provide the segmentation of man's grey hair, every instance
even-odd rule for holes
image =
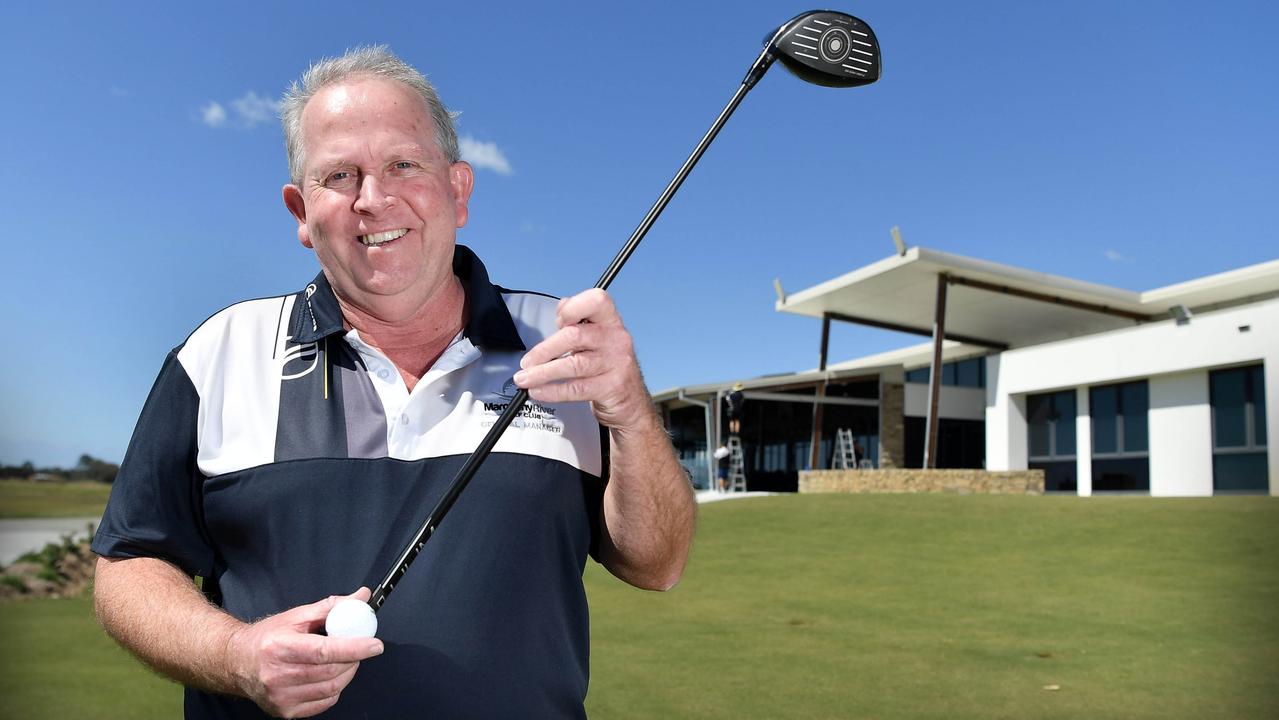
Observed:
[[[291,182],[300,185],[305,162],[302,123],[303,110],[309,101],[324,88],[359,75],[373,76],[400,82],[417,92],[426,104],[435,126],[436,144],[451,164],[461,158],[452,114],[444,107],[433,86],[424,75],[398,57],[385,45],[355,47],[339,57],[326,57],[312,64],[299,80],[293,83],[282,99],[280,115],[283,128]]]

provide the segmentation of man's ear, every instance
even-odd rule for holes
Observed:
[[[298,222],[298,237],[301,244],[308,248],[314,248],[309,235],[309,231],[306,220],[306,212],[305,203],[300,188],[292,184],[286,184],[282,191],[283,200],[286,207]]]
[[[449,174],[455,207],[456,227],[461,229],[466,223],[469,216],[468,204],[474,185],[474,173],[472,167],[466,161],[459,161],[450,165]]]

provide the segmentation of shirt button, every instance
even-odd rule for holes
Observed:
[[[389,370],[385,368],[382,368],[377,371],[377,376],[382,379],[385,380],[389,378],[390,374]]]
[[[400,416],[400,420],[401,424],[407,425],[409,422],[409,417],[407,413],[402,413]]]

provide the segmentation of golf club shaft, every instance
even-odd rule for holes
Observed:
[[[606,290],[669,202],[710,144],[749,90],[748,84],[743,83],[706,133],[691,154],[622,248],[596,283],[595,288]]]
[[[528,390],[520,389],[461,468],[443,495],[419,529],[410,544],[403,550],[390,571],[373,591],[368,604],[378,611],[395,586],[399,582],[447,513],[488,456],[505,430],[513,421],[528,399]]]
[[[374,590],[368,604],[376,611],[380,609],[389,595],[402,578],[505,431],[519,414],[528,398],[528,390],[520,389],[461,468],[444,494],[380,584]],[[672,180],[594,286],[598,289],[607,289],[730,116],[772,61],[772,57],[767,47],[736,92]]]

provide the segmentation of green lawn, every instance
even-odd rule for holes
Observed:
[[[667,595],[629,590],[592,564],[586,577],[592,605],[593,675],[587,707],[594,719],[634,718],[1275,718],[1279,710],[1279,499],[1250,497],[1190,499],[874,495],[870,496],[784,496],[704,505],[695,552],[683,584]],[[0,670],[0,717],[175,717],[181,691],[147,673],[100,635],[86,600],[0,604],[0,634],[8,645]]]
[[[112,485],[91,481],[49,482],[36,482],[13,479],[0,480],[0,519],[25,518],[88,517],[101,515]]]
[[[588,575],[593,611],[593,674],[588,706],[593,718],[1277,718],[1279,709],[1279,499],[1230,497],[1191,499],[864,495],[860,496],[787,496],[705,505],[694,555],[683,583],[667,596],[629,591],[593,566]]]
[[[6,648],[0,655],[0,718],[74,718],[112,720],[172,719],[182,717],[182,688],[151,673],[106,637],[95,621],[89,597],[70,599],[6,602],[0,605],[0,635]]]

